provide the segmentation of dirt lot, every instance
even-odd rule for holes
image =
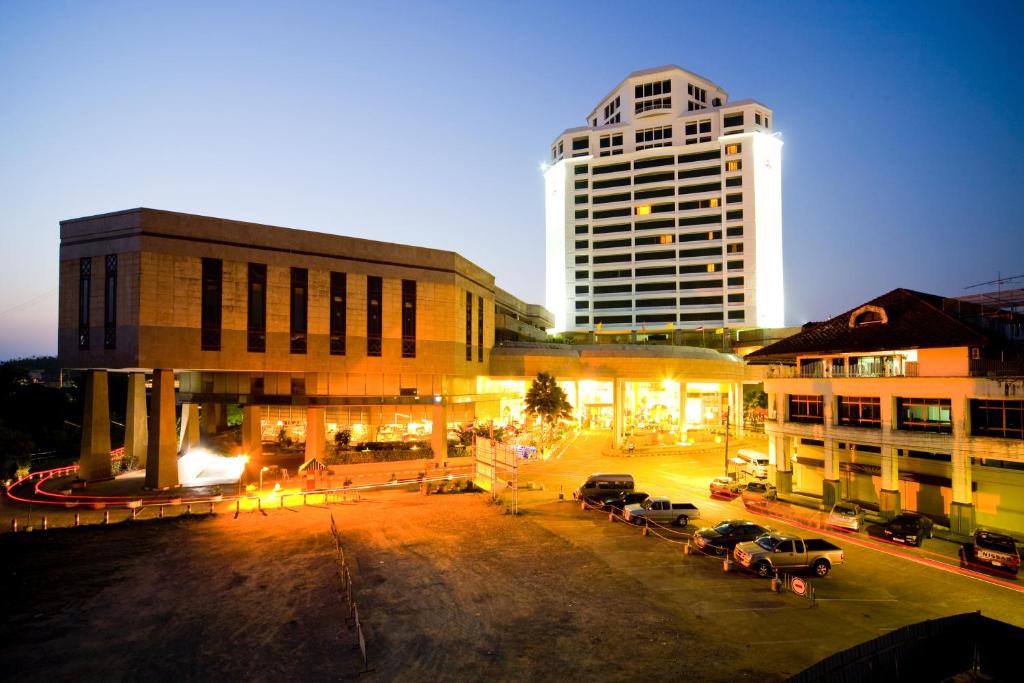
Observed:
[[[698,621],[681,617],[627,576],[611,571],[599,558],[535,524],[530,513],[514,519],[479,495],[420,496],[414,493],[394,492],[361,503],[314,508],[204,517],[1,536],[0,552],[9,605],[0,632],[0,654],[5,678],[20,680],[212,680],[342,680],[360,676],[361,663],[337,583],[328,514],[336,517],[353,570],[355,593],[365,628],[372,671],[361,677],[382,680],[545,680],[568,677],[610,680],[646,678],[740,680],[754,676],[734,663],[710,673],[694,666],[712,655],[717,662],[730,662],[730,653],[719,640],[711,653]]]

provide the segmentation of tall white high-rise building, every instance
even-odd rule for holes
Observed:
[[[545,165],[546,219],[546,307],[554,313],[556,332],[632,330],[653,332],[672,328],[721,327],[780,327],[784,325],[781,190],[781,140],[772,131],[773,110],[754,100],[731,101],[719,85],[673,65],[634,72],[617,85],[587,116],[587,125],[563,131],[552,144],[550,161]]]

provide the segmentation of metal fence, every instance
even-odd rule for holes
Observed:
[[[869,680],[900,681],[943,681],[966,675],[972,680],[1020,680],[1019,652],[1024,645],[1024,629],[982,616],[980,612],[972,612],[912,624],[830,656],[790,678],[790,683],[851,683]]]

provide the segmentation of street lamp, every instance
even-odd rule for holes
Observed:
[[[265,466],[260,469],[259,485],[259,493],[262,494],[263,473],[269,470],[269,466]]]

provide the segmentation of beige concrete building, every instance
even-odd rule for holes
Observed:
[[[1024,529],[1024,318],[1009,311],[899,288],[826,322],[809,325],[800,333],[747,355],[748,362],[772,364],[767,373],[769,454],[779,491],[821,496],[824,507],[840,499],[856,500],[891,516],[903,509],[920,512],[947,524],[955,532],[969,534],[976,525],[1017,532]]]
[[[497,288],[490,273],[452,252],[149,209],[137,209],[61,222],[59,356],[63,368],[85,369],[86,397],[80,476],[96,480],[110,475],[107,371],[130,372],[127,450],[146,464],[148,487],[178,486],[176,456],[225,426],[227,405],[240,405],[243,411],[242,450],[258,461],[263,443],[284,428],[305,444],[307,458],[319,458],[336,430],[349,429],[354,441],[415,437],[429,440],[434,453],[447,453],[447,427],[483,419],[516,419],[507,402],[516,398],[504,380],[524,387],[539,370],[555,371],[559,379],[611,382],[612,398],[573,394],[583,408],[601,403],[620,441],[625,417],[649,414],[635,386],[629,403],[622,390],[625,382],[677,382],[675,403],[662,397],[657,419],[684,424],[688,392],[680,383],[699,381],[704,403],[718,403],[699,417],[709,421],[723,404],[737,405],[744,368],[737,357],[697,350],[654,351],[641,348],[579,352],[573,363],[521,340],[542,339],[552,315]],[[511,345],[496,353],[495,337]],[[146,378],[152,385],[146,410]]]

